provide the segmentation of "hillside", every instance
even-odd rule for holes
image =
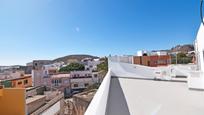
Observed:
[[[82,54],[79,54],[75,55],[70,55],[58,58],[53,60],[53,62],[60,62],[61,61],[65,63],[78,62],[85,58],[93,58],[91,59],[99,58],[97,56],[87,55]]]
[[[183,45],[178,45],[172,48],[171,48],[170,52],[181,52],[186,53],[190,51],[193,51],[194,50],[194,46],[191,44],[187,44]]]

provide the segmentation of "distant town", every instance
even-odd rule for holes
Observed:
[[[26,88],[26,108],[27,114],[31,114],[36,115],[48,112],[54,108],[56,113],[68,115],[83,115],[87,108],[94,95],[101,83],[108,70],[108,57],[100,57],[88,55],[71,55],[52,60],[34,60],[26,64],[26,66],[14,65],[16,66],[0,66],[0,84],[1,88]],[[135,55],[111,56],[110,54],[111,59],[113,59],[123,63],[127,63],[148,66],[150,67],[167,66],[171,64],[184,64],[195,63],[195,54],[193,45],[179,45],[168,50],[155,50],[151,51],[139,50]],[[13,102],[9,103],[6,103],[10,106]]]

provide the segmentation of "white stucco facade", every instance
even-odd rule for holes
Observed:
[[[195,50],[197,65],[197,71],[194,71],[190,72],[190,76],[188,78],[188,87],[194,89],[204,89],[204,27],[202,23],[201,25],[198,32],[195,42]]]
[[[198,69],[202,71],[203,73],[204,71],[204,27],[202,23],[198,32],[197,37],[195,41],[195,47],[197,58]]]

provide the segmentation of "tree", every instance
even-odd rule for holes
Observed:
[[[192,57],[185,56],[187,55],[184,53],[178,53],[177,56],[172,56],[172,64],[177,64],[175,63],[180,64],[185,64],[192,63]]]
[[[105,77],[105,76],[108,71],[108,58],[104,57],[106,58],[99,59],[103,62],[98,65],[97,66],[97,70],[99,73],[99,75],[101,78]]]
[[[77,71],[81,71],[85,69],[84,65],[79,63],[70,63],[70,64],[64,67],[60,68],[59,72],[64,72]]]
[[[185,53],[179,53],[177,54],[177,58],[181,59],[179,58],[183,58],[187,57]]]

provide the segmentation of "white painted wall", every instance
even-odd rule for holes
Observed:
[[[197,59],[198,69],[204,72],[204,53],[203,55],[204,51],[204,27],[202,23],[198,32],[197,37],[195,41],[195,46],[197,57]]]
[[[74,79],[71,79],[72,89],[86,88],[85,85],[87,83],[90,85],[94,84],[94,82],[92,78],[78,78]],[[78,87],[74,87],[74,84],[78,84]]]
[[[127,63],[133,64],[133,56],[125,56],[127,55],[121,56],[116,56],[118,55],[109,57],[108,56],[109,60],[110,60],[114,62],[118,62]]]
[[[188,78],[188,86],[189,88],[198,89],[204,89],[204,27],[202,23],[198,32],[197,37],[195,41],[195,49],[196,53],[197,65],[199,71],[196,71],[190,72],[190,76]]]
[[[87,75],[88,76],[92,76],[92,75],[91,71],[71,71],[70,74],[71,77],[78,76],[79,77],[83,77]]]
[[[139,50],[139,52],[138,50],[136,56],[143,56],[144,53],[148,53],[148,52],[143,50]]]
[[[111,71],[109,70],[104,79],[98,90],[93,98],[86,111],[84,115],[105,115],[106,113],[106,109],[108,98],[110,84],[111,76]]]

